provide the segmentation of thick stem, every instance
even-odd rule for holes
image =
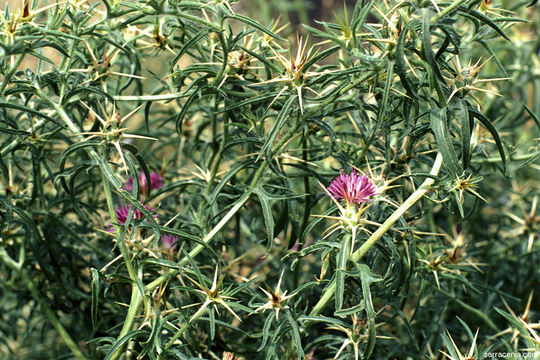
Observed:
[[[139,312],[140,306],[142,302],[143,298],[136,284],[133,284],[132,287],[131,298],[127,314],[122,327],[120,334],[118,335],[117,340],[122,339],[133,327],[135,319]],[[122,355],[124,345],[116,350],[116,352],[112,355],[111,360],[116,360]]]
[[[120,239],[121,230],[117,224],[116,213],[115,213],[109,181],[102,172],[103,185],[108,207],[109,213],[113,221],[118,244],[124,260],[129,275],[132,282],[132,293],[130,306],[122,329],[118,338],[119,339],[126,335],[131,329],[139,309],[142,298],[137,285],[137,275],[130,258],[129,252],[123,239]],[[57,104],[45,95],[40,89],[36,89],[36,94],[41,98],[51,105],[62,119],[68,128],[80,141],[84,141],[84,137],[80,133],[78,129],[61,106]],[[91,149],[88,154],[99,163],[100,157],[95,150]],[[110,359],[114,360],[118,358],[121,354],[123,347],[120,347]]]
[[[438,153],[436,157],[430,173],[431,177],[426,178],[420,187],[414,192],[405,201],[370,237],[359,249],[352,254],[352,262],[358,262],[367,252],[393,225],[397,220],[417,202],[430,191],[431,187],[435,180],[433,177],[436,177],[442,165],[443,158],[441,153]],[[336,291],[336,282],[334,280],[326,289],[321,298],[312,310],[310,314],[312,317],[320,314],[334,295]]]

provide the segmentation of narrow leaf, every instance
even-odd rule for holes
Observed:
[[[91,310],[91,317],[92,325],[94,329],[96,328],[98,303],[100,288],[100,279],[98,270],[92,267],[91,271],[92,275],[91,290],[92,297]]]
[[[443,156],[444,164],[451,176],[456,177],[454,176],[460,175],[463,171],[459,165],[457,156],[451,140],[448,125],[446,110],[446,108],[434,109],[430,114],[430,124],[435,136],[438,147]]]
[[[485,115],[481,113],[477,110],[469,106],[469,114],[478,119],[482,124],[491,134],[495,142],[502,160],[503,170],[506,174],[507,168],[506,158],[503,145],[501,139],[497,130],[489,119]]]
[[[269,202],[269,198],[267,193],[260,187],[252,191],[256,194],[260,201],[261,206],[266,229],[268,238],[267,249],[269,250],[273,244],[274,236],[274,219],[273,219],[271,206]]]
[[[296,99],[296,97],[290,97],[285,103],[278,115],[274,125],[266,138],[266,140],[261,149],[259,156],[259,159],[263,154],[266,156],[270,156],[269,151],[280,130],[282,129],[286,122],[293,103]],[[272,159],[267,157],[266,161],[270,163]]]

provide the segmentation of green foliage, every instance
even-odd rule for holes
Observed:
[[[294,14],[304,23],[317,7],[310,1],[249,2],[156,0],[87,2],[74,0],[45,5],[38,0],[4,8],[0,25],[0,169],[3,192],[0,196],[0,353],[2,359],[66,358],[87,359],[452,359],[479,358],[494,353],[540,352],[538,323],[539,231],[537,210],[539,190],[540,86],[538,60],[540,18],[536,1],[457,0],[453,1],[358,1],[350,7],[334,4],[334,19],[320,19],[297,28],[278,20],[278,12]],[[349,175],[353,168],[367,175],[377,192],[357,204],[332,198],[327,187],[343,168]]]

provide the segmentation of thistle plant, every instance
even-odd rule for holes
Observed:
[[[540,349],[538,294],[539,258],[538,225],[540,109],[539,10],[535,0],[378,1],[334,2],[297,1],[155,0],[133,1],[9,1],[0,15],[0,354],[2,359],[428,359],[469,359],[538,356]],[[314,15],[328,5],[332,11]]]

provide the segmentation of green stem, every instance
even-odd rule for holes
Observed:
[[[131,298],[127,314],[125,319],[120,333],[117,338],[117,340],[122,339],[133,327],[135,319],[139,312],[140,306],[142,302],[143,298],[136,284],[133,284],[132,287]],[[117,360],[122,354],[125,345],[117,349],[115,353],[111,356],[110,360]]]
[[[131,261],[129,250],[126,244],[124,236],[121,236],[122,231],[118,223],[114,206],[109,182],[102,172],[102,181],[106,198],[109,214],[112,220],[116,235],[117,243],[120,250],[130,278],[132,281],[131,298],[129,308],[121,330],[117,338],[117,340],[121,339],[132,329],[135,322],[135,319],[139,312],[140,306],[143,299],[143,295],[140,291],[137,282],[138,278],[134,267]],[[120,346],[116,351],[111,358],[111,360],[116,360],[122,354],[124,346]]]
[[[382,100],[377,116],[375,127],[371,133],[370,137],[366,142],[359,157],[360,159],[364,159],[365,155],[367,151],[375,140],[380,129],[384,118],[388,113],[387,105],[389,97],[390,89],[392,85],[394,64],[394,61],[388,61],[387,69],[387,73],[386,75],[387,79],[384,90]]]
[[[354,262],[358,262],[367,252],[393,225],[410,208],[431,190],[431,186],[435,181],[433,177],[437,175],[442,165],[443,159],[441,153],[438,153],[430,172],[431,177],[426,178],[420,187],[414,192],[405,201],[370,237],[359,249],[352,254],[351,260]],[[319,301],[312,310],[310,314],[312,316],[316,316],[322,312],[334,295],[336,291],[336,282],[334,280],[326,289]]]
[[[80,134],[79,129],[75,125],[62,107],[53,101],[45,94],[39,88],[35,88],[36,95],[53,107],[54,109],[64,122],[68,128],[80,141],[84,141],[84,137]],[[98,154],[94,152],[94,153],[97,158]]]
[[[17,138],[7,145],[0,151],[0,155],[3,157],[13,149],[18,146],[21,142],[25,140],[25,138],[21,137],[17,137]],[[35,132],[43,127],[48,123],[48,119],[41,119],[25,131],[29,133]]]
[[[368,78],[374,75],[374,71],[369,71],[361,77],[355,81],[346,86],[337,93],[323,102],[314,109],[304,115],[303,118],[308,118],[314,115],[322,109],[328,105],[332,103],[340,96],[344,94],[359,85],[366,82]]]
[[[376,232],[372,234],[368,240],[356,251],[352,254],[352,259],[354,262],[358,262],[376,242],[379,239],[392,227],[395,222],[399,220],[405,213],[410,208],[431,190],[431,186],[436,180],[432,177],[428,177],[416,191],[407,199],[405,201],[379,228]],[[437,176],[443,161],[442,153],[438,153],[434,162],[430,175],[433,176]]]
[[[147,95],[124,95],[126,96],[121,95],[111,96],[116,101],[140,102],[141,101],[159,101],[172,100],[188,96],[186,93],[167,93],[169,94]]]
[[[124,240],[124,237],[121,237],[122,230],[118,224],[118,222],[115,211],[109,182],[103,174],[102,176],[102,180],[108,208],[109,214],[112,220],[116,235],[118,245],[126,265],[127,270],[129,275],[131,279],[134,283],[133,286],[136,286],[135,283],[137,279],[137,276],[130,258],[129,251]]]
[[[540,151],[539,151],[531,153],[512,156],[509,156],[508,162],[509,161],[513,161],[528,160],[535,157],[536,156],[540,155]],[[491,163],[495,163],[500,162],[503,160],[499,157],[492,157],[488,158],[480,158],[472,160],[473,163],[484,162]]]
[[[197,313],[195,317],[191,319],[182,326],[176,333],[167,343],[165,347],[165,350],[169,349],[174,343],[185,331],[189,326],[191,324],[195,321],[206,312],[204,311],[199,311],[201,312]]]
[[[280,140],[277,144],[272,147],[269,158],[264,160],[259,168],[255,174],[250,184],[250,188],[254,188],[265,169],[268,161],[272,161],[274,156],[285,143],[291,139],[300,127],[301,127],[302,123],[301,119],[297,117],[295,123],[289,130]]]
[[[6,265],[18,273],[21,278],[22,282],[30,292],[35,301],[39,304],[48,320],[58,333],[66,345],[77,359],[82,360],[87,360],[87,358],[71,337],[55,314],[37,288],[34,283],[22,269],[22,263],[15,262],[7,253],[4,248],[0,248],[0,257]]]
[[[174,15],[182,18],[190,20],[194,22],[197,22],[210,28],[211,28],[217,32],[221,31],[222,30],[221,26],[220,26],[216,24],[202,19],[196,16],[188,14],[185,12],[182,11],[178,12],[170,13],[170,15]]]
[[[205,195],[209,194],[216,175],[221,161],[223,152],[228,141],[229,136],[228,127],[228,114],[225,112],[223,122],[223,131],[222,140],[219,148],[211,171],[209,180],[205,190]]]
[[[236,213],[247,201],[251,195],[251,191],[246,192],[213,229],[203,238],[202,243],[194,247],[189,253],[189,257],[184,257],[178,263],[179,268],[187,264],[190,256],[192,259],[201,252],[213,238],[221,229]],[[151,291],[166,281],[171,277],[179,273],[179,269],[171,269],[150,283],[145,286],[145,291],[147,292]]]
[[[486,314],[464,302],[455,296],[448,292],[440,289],[436,290],[443,294],[449,299],[465,309],[466,310],[474,314],[484,321],[490,328],[496,332],[500,331],[498,327],[492,322]]]
[[[252,188],[256,185],[266,166],[268,161],[270,161],[277,152],[296,132],[300,128],[303,123],[302,119],[308,118],[314,115],[322,109],[332,103],[340,96],[357,86],[364,82],[373,75],[373,71],[369,71],[359,79],[346,86],[342,89],[336,94],[325,101],[309,112],[305,114],[296,122],[295,126],[291,127],[289,130],[281,139],[272,149],[270,153],[271,154],[270,159],[267,159],[261,163],[261,165],[255,174],[251,183],[250,186]]]
[[[72,40],[71,41],[69,52],[69,56],[67,57],[63,57],[62,60],[60,67],[62,70],[62,72],[66,74],[66,78],[62,81],[60,93],[59,98],[61,104],[63,101],[66,89],[67,81],[67,73],[72,63],[72,59],[74,59],[74,55],[77,42],[78,41]]]
[[[222,66],[214,79],[211,85],[213,86],[217,86],[222,81],[222,77],[227,67],[228,63],[228,50],[226,42],[222,32],[217,32],[220,43],[222,48],[223,54]]]
[[[119,339],[126,334],[131,329],[134,320],[139,311],[143,299],[135,285],[132,289],[132,295],[127,317],[122,330]],[[244,204],[249,198],[250,192],[246,192],[240,199],[238,203],[232,208],[212,230],[212,231],[205,236],[202,241],[204,244],[208,244],[217,233]],[[150,292],[171,278],[179,273],[179,269],[172,269],[145,286],[145,293]],[[199,244],[188,254],[190,255],[181,259],[178,263],[179,268],[185,266],[188,262],[189,257],[194,258],[199,253],[204,249],[205,245]],[[182,331],[170,341],[173,342],[180,336],[185,329],[184,328],[190,323],[186,323],[180,331]],[[113,356],[110,360],[115,360],[120,354],[120,348]]]
[[[239,200],[213,229],[203,238],[202,243],[196,246],[190,252],[188,256],[192,258],[201,252],[217,233],[244,204],[249,198],[251,191],[247,191]],[[131,300],[127,316],[120,334],[118,338],[119,339],[126,335],[132,327],[135,319],[139,311],[143,298],[138,289],[137,285],[133,283]],[[84,139],[63,108],[48,98],[40,89],[36,89],[36,94],[52,106],[72,133],[78,137],[81,141]],[[167,272],[149,284],[145,286],[145,292],[151,291],[178,273],[178,269],[172,269]],[[123,241],[118,241],[119,246],[125,261],[131,279],[135,282],[137,279],[136,274],[130,260],[128,251]],[[113,221],[117,223],[113,206],[111,196],[107,196],[107,202]],[[105,192],[110,195],[110,186],[107,179],[104,178]],[[111,360],[116,360],[121,354],[122,348],[119,348],[111,358]],[[180,268],[188,263],[188,257],[185,257],[178,262]],[[97,161],[99,161],[99,155],[93,149],[88,152]],[[116,224],[115,230],[118,236],[120,230]]]
[[[453,2],[452,3],[452,4],[447,7],[438,14],[434,16],[431,20],[431,24],[436,22],[460,6],[468,0],[457,0]]]
[[[263,161],[260,166],[257,170],[253,177],[253,178],[250,184],[250,188],[254,188],[258,181],[264,171],[266,167],[266,161]]]
[[[123,239],[120,239],[121,230],[117,224],[116,213],[115,213],[109,181],[102,172],[103,185],[109,212],[114,225],[118,245],[122,254],[127,270],[132,281],[132,294],[130,306],[124,322],[123,327],[118,338],[119,339],[126,335],[132,328],[135,318],[139,310],[142,299],[142,294],[140,294],[137,284],[137,276],[129,255],[129,251]],[[80,141],[84,141],[84,137],[80,133],[78,129],[61,106],[57,104],[45,95],[40,89],[36,89],[36,95],[44,100],[51,105],[62,119],[68,128]],[[90,156],[99,164],[100,157],[94,149],[89,151]],[[111,358],[111,360],[117,359],[120,355],[123,347],[120,347]]]
[[[309,219],[311,212],[311,203],[312,199],[310,185],[310,176],[306,173],[303,177],[304,186],[305,198],[305,204],[303,217],[297,241],[298,241],[298,251],[302,250],[304,246],[305,240],[303,234],[308,225]],[[305,129],[302,139],[302,160],[306,163],[308,163],[308,131],[309,130]],[[299,279],[301,264],[304,257],[298,257],[297,263],[295,269],[293,281],[294,287],[297,288],[299,284]]]
[[[22,62],[25,56],[24,52],[23,54],[20,54],[6,75],[5,74],[4,80],[1,86],[0,87],[0,95],[3,95],[3,93],[6,87],[11,80],[12,77],[17,70],[19,66]]]

